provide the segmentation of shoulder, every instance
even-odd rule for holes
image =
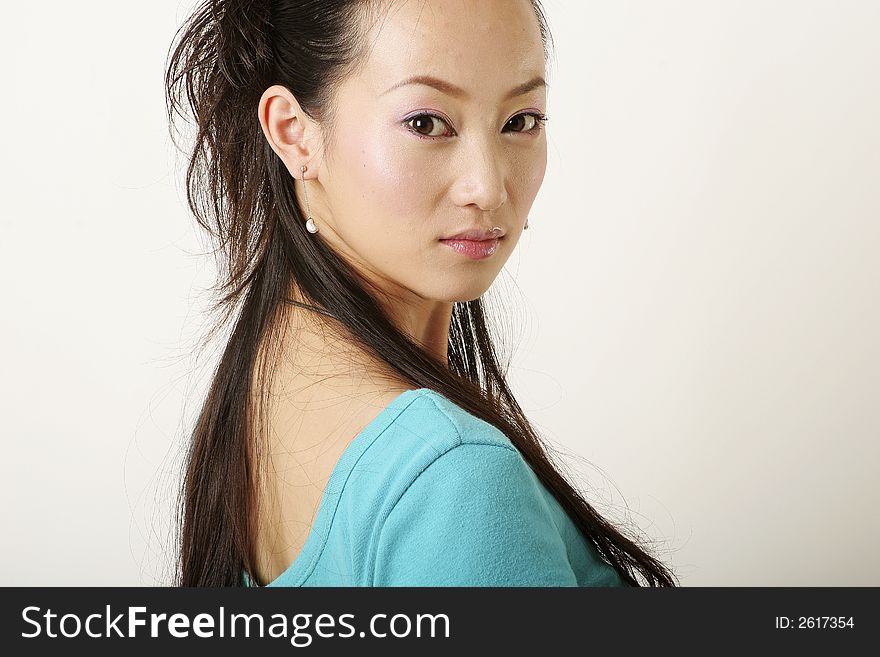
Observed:
[[[426,441],[426,445],[443,451],[466,442],[504,447],[511,450],[516,450],[506,436],[492,425],[466,411],[438,392],[428,389],[419,389],[413,396],[394,423],[397,431],[412,432],[414,436]]]
[[[436,392],[425,389],[411,399],[364,454],[353,487],[358,488],[357,477],[373,486],[360,486],[362,494],[378,485],[371,521],[368,561],[371,565],[373,585],[471,585],[576,585],[563,540],[542,491],[540,482],[506,435],[490,424],[472,415]]]
[[[524,462],[520,454],[506,435],[494,426],[467,412],[439,393],[429,389],[419,389],[403,396],[390,406],[393,410],[376,430],[375,435],[359,456],[345,487],[357,489],[357,496],[362,500],[374,500],[376,517],[384,517],[412,483],[429,468],[439,469],[456,468],[459,460],[476,459],[482,463],[484,469],[493,462],[501,467],[514,461]]]
[[[388,503],[388,511],[408,486],[424,471],[443,456],[457,450],[445,459],[443,465],[458,458],[466,457],[474,451],[503,453],[509,458],[521,458],[508,437],[492,425],[470,414],[439,393],[428,389],[421,389],[404,395],[392,404],[388,415],[359,455],[346,487],[369,486],[381,482],[382,500]],[[459,449],[467,445],[474,446],[469,449]]]

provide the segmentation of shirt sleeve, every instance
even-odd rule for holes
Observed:
[[[566,546],[555,524],[538,482],[528,465],[514,448],[493,444],[460,444],[439,456],[415,478],[389,513],[379,533],[373,581],[373,586],[577,586],[577,580],[568,559]]]

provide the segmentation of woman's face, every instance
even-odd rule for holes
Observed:
[[[546,136],[539,117],[547,110],[543,43],[531,0],[407,0],[393,4],[369,33],[370,49],[362,71],[342,84],[338,97],[333,144],[309,162],[306,193],[321,236],[388,291],[420,299],[450,302],[476,299],[487,290],[516,246],[546,170]],[[494,251],[482,257],[469,257],[441,240],[471,229],[491,229],[497,226],[504,232]],[[414,76],[437,79],[436,88],[428,82],[406,82]]]

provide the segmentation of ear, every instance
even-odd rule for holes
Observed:
[[[318,155],[321,144],[321,137],[319,127],[302,109],[290,90],[281,85],[273,85],[264,91],[259,102],[258,117],[264,134],[274,152],[281,158],[293,178],[297,179],[317,177],[319,165]],[[304,175],[301,169],[302,165],[309,167]]]

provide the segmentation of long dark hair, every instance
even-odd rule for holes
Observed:
[[[332,316],[340,333],[399,379],[416,388],[431,388],[503,432],[601,555],[630,584],[675,587],[671,571],[597,513],[559,471],[509,389],[490,331],[483,299],[454,303],[448,342],[448,362],[440,362],[395,325],[376,298],[381,294],[318,237],[307,232],[288,171],[263,134],[256,113],[263,90],[276,83],[290,89],[303,109],[332,137],[334,91],[365,55],[364,27],[389,0],[203,0],[176,33],[165,71],[166,105],[170,127],[175,125],[175,115],[194,118],[195,134],[186,172],[187,203],[200,225],[218,243],[218,298],[211,311],[221,313],[211,334],[235,320],[193,431],[179,503],[179,558],[176,584],[183,586],[240,586],[243,570],[253,575],[261,448],[255,430],[273,354],[293,286],[310,306]],[[552,40],[539,0],[532,0],[547,55]]]

